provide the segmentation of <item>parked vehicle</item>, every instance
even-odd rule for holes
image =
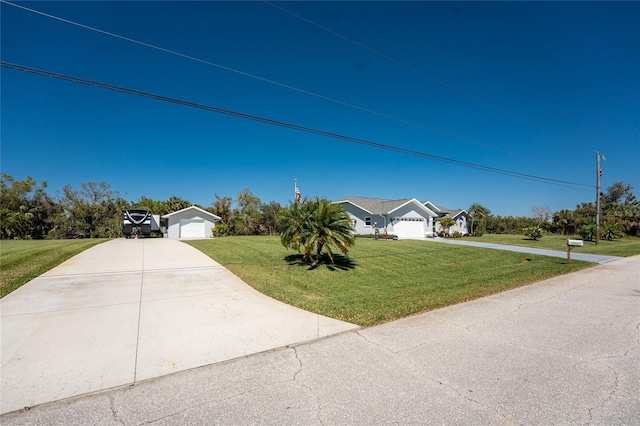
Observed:
[[[142,209],[130,209],[122,211],[123,229],[123,233],[126,238],[129,238],[139,236],[151,236],[152,231],[160,231],[160,215],[153,215],[150,210]]]

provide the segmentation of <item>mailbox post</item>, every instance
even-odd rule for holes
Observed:
[[[571,249],[574,247],[582,247],[583,245],[583,240],[567,239],[567,257],[568,263],[571,263]]]

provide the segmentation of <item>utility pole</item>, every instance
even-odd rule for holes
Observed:
[[[600,165],[600,161],[601,157],[604,158],[600,153],[596,151],[597,167],[597,171],[596,194],[596,229],[595,244],[599,246],[600,240],[600,182],[602,171]]]

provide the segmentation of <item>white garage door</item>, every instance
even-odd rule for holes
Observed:
[[[398,236],[398,238],[424,238],[425,232],[425,223],[424,219],[420,218],[394,218],[394,234]]]
[[[205,224],[203,219],[184,219],[180,221],[180,238],[205,238],[204,228],[204,224]]]

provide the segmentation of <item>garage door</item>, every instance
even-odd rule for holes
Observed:
[[[205,224],[203,219],[188,219],[180,221],[180,238],[205,238],[204,225]]]
[[[394,218],[393,226],[394,234],[398,236],[398,238],[424,238],[425,232],[424,226],[425,222],[423,218]]]

